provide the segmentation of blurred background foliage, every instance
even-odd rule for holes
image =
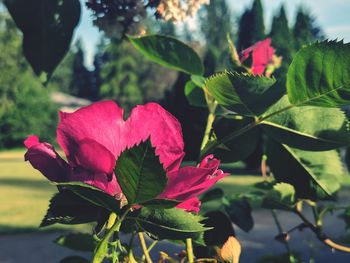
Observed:
[[[112,34],[100,23],[104,21],[94,21],[104,32],[97,47],[92,67],[87,67],[85,60],[86,56],[83,43],[79,39],[73,43],[69,51],[54,73],[47,89],[42,88],[23,56],[21,48],[21,36],[5,7],[0,7],[0,67],[2,71],[0,78],[0,148],[20,147],[23,140],[28,134],[37,134],[43,139],[54,142],[58,105],[52,102],[52,94],[58,92],[93,101],[105,99],[115,100],[128,113],[135,105],[153,101],[159,102],[179,119],[182,124],[186,148],[187,158],[192,159],[198,156],[198,151],[207,116],[207,109],[190,106],[184,94],[184,87],[188,77],[183,74],[163,68],[147,60],[126,41],[120,38],[120,34]],[[325,37],[312,14],[305,8],[299,7],[293,26],[288,20],[283,6],[276,12],[270,27],[264,25],[264,11],[260,0],[254,0],[251,7],[246,9],[242,14],[236,14],[229,7],[226,1],[211,1],[211,5],[204,5],[192,22],[175,24],[169,22],[156,20],[152,12],[142,13],[143,22],[139,24],[137,31],[142,34],[157,33],[175,36],[188,43],[203,57],[207,75],[231,67],[227,35],[234,41],[239,51],[266,37],[272,37],[272,45],[276,48],[277,54],[283,56],[283,65],[275,75],[283,74],[296,51],[303,45]],[[108,21],[108,28],[113,28],[114,17]],[[97,14],[95,8],[89,7]]]

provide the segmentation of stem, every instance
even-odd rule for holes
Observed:
[[[210,138],[211,128],[212,130],[212,125],[215,119],[215,114],[212,112],[210,112],[207,119],[207,123],[203,139],[202,141],[200,150],[203,150],[208,142]]]
[[[282,226],[279,221],[276,213],[275,210],[272,209],[271,212],[277,227],[279,232],[279,234],[285,234],[285,232],[283,230]],[[289,244],[287,240],[284,240],[283,243],[284,244],[288,254],[289,260],[289,262],[292,262],[292,258],[291,251]]]
[[[151,259],[150,255],[147,249],[146,243],[142,232],[139,232],[138,235],[140,242],[141,247],[147,263],[153,263]]]
[[[334,242],[330,239],[322,232],[322,228],[318,226],[311,223],[303,214],[298,211],[294,211],[301,219],[315,234],[318,239],[325,244],[333,249],[334,249],[345,252],[350,253],[350,247],[348,247],[338,244]]]
[[[107,226],[111,226],[111,221],[115,220],[114,224],[108,229],[107,227],[107,233],[98,245],[97,245],[92,262],[95,263],[101,263],[105,257],[108,252],[108,243],[114,232],[119,231],[122,222],[129,211],[129,209],[127,209],[118,220],[115,221],[116,217],[114,217],[113,212],[111,215],[108,221]]]
[[[148,248],[147,250],[149,254],[150,250],[151,251],[158,242],[157,240],[154,240]],[[145,255],[143,255],[141,259],[141,262],[144,262],[145,260]]]
[[[194,257],[193,253],[192,240],[191,238],[187,238],[186,241],[186,247],[187,255],[188,263],[194,263]]]

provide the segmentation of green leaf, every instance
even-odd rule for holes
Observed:
[[[120,201],[116,199],[110,195],[99,189],[90,185],[79,182],[66,182],[62,183],[56,183],[56,185],[63,187],[73,192],[80,197],[97,206],[103,207],[112,212],[115,212],[116,214],[120,214]]]
[[[332,108],[324,108],[309,106],[294,107],[289,104],[287,96],[284,96],[264,114],[265,116],[283,109],[287,109],[266,119],[262,123],[262,125],[267,134],[276,140],[287,145],[305,150],[329,150],[341,147],[350,144],[350,134],[349,123],[345,115],[340,109]]]
[[[207,107],[207,103],[205,97],[203,89],[199,87],[192,81],[188,81],[185,86],[184,93],[185,91],[185,95],[190,105],[200,107]]]
[[[254,222],[252,216],[252,210],[250,205],[248,201],[243,198],[239,199],[231,199],[228,204],[225,204],[225,210],[234,224],[235,224],[244,231],[248,232],[253,228],[254,224]]]
[[[350,44],[345,44],[341,41],[324,41],[312,44],[301,49],[295,56],[289,68],[287,75],[287,91],[289,99],[292,104],[305,105],[310,105],[326,107],[336,107],[349,104],[350,100]]]
[[[294,187],[292,185],[285,183],[279,183],[275,185],[274,184],[273,189],[272,189],[267,193],[263,200],[262,206],[265,208],[271,209],[292,210],[296,202],[295,193]]]
[[[245,73],[237,74],[239,73],[225,72],[214,75],[206,80],[206,85],[207,89],[220,105],[230,110],[243,115],[252,116],[258,116],[264,112],[276,101],[283,95],[285,91],[274,86],[275,82],[275,79],[269,78],[262,76],[255,76]]]
[[[84,251],[93,252],[97,243],[95,241],[91,234],[83,233],[68,233],[70,234],[62,235],[54,241],[57,244],[64,247],[77,251]]]
[[[201,88],[204,88],[205,84],[206,78],[200,75],[191,75],[191,81],[197,86]]]
[[[149,36],[137,37],[128,37],[133,46],[143,54],[150,60],[168,68],[178,70],[189,74],[196,75],[203,75],[204,69],[201,59],[198,55],[191,47],[176,39],[171,37],[159,35],[147,35]]]
[[[301,150],[283,145],[269,139],[266,149],[268,158],[268,162],[276,180],[279,182],[284,182],[293,185],[295,189],[297,198],[304,198],[313,200],[324,199],[333,199],[340,186],[339,180],[344,173],[341,160],[338,152],[336,151],[310,152]]]
[[[224,197],[224,193],[222,189],[220,188],[215,188],[206,192],[202,195],[200,199],[201,203],[203,203],[215,200],[220,199]]]
[[[218,146],[214,151],[214,155],[222,161],[228,163],[246,159],[256,148],[258,143],[261,138],[261,133],[260,128],[256,127]],[[231,118],[230,120],[227,116],[223,118],[219,118],[214,122],[213,127],[216,136],[216,140],[219,141],[232,134],[236,133],[236,132],[254,121],[250,118],[246,118],[239,120]]]
[[[206,245],[209,246],[222,246],[230,236],[235,236],[235,232],[232,224],[230,219],[224,212],[220,211],[212,211],[205,214],[205,219],[201,222],[204,223],[207,228],[211,228],[211,229],[205,232],[204,235],[204,240]]]
[[[72,225],[70,224],[82,224],[97,221],[104,210],[97,206],[81,198],[72,192],[65,190],[54,195],[50,202],[48,210],[40,225],[42,227],[48,226],[56,223]]]
[[[161,193],[162,193],[167,183],[167,177],[162,165],[159,160],[159,157],[155,155],[155,150],[150,143],[148,139],[147,141],[123,152],[118,159],[118,164],[115,170],[116,176],[119,184],[128,201],[129,205],[142,203],[156,198]]]
[[[5,4],[18,27],[23,32],[23,51],[26,58],[31,65],[34,71],[39,77],[42,82],[46,84],[50,78],[54,70],[69,49],[75,27],[77,26],[80,18],[81,9],[79,0],[5,0]]]
[[[171,199],[155,199],[141,203],[143,207],[144,206],[156,208],[162,208],[166,209],[167,208],[172,208],[180,204],[180,201],[175,200]]]
[[[350,207],[347,207],[344,212],[340,215],[340,219],[341,218],[344,220],[346,227],[347,230],[350,229]]]
[[[181,209],[174,208],[166,209],[156,209],[144,207],[138,211],[133,215],[132,213],[130,216],[135,219],[142,228],[153,236],[160,239],[183,240],[187,238],[192,238],[197,239],[199,235],[208,229],[200,222],[203,218],[200,216],[194,215],[185,211]]]

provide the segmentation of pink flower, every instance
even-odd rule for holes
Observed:
[[[183,202],[177,207],[190,211],[198,212],[200,203],[197,197],[225,175],[218,167],[220,161],[210,156],[206,157],[198,167],[180,167],[184,154],[184,146],[180,124],[177,119],[159,105],[154,103],[149,103],[145,105],[135,107],[132,111],[129,118],[125,121],[123,117],[123,110],[112,101],[102,101],[80,109],[73,113],[66,113],[60,112],[60,122],[57,129],[57,137],[58,143],[65,153],[68,162],[62,159],[55,150],[53,146],[45,142],[41,143],[37,136],[29,136],[24,143],[28,150],[25,156],[25,160],[29,160],[33,167],[37,169],[50,180],[55,182],[80,181],[97,187],[113,196],[119,196],[122,192],[117,182],[114,170],[119,156],[125,149],[130,148],[149,138],[168,176],[168,184],[165,190],[159,197],[179,200]]]
[[[252,65],[251,69],[253,74],[256,75],[261,75],[263,74],[266,67],[271,60],[275,52],[275,50],[271,45],[271,40],[272,39],[268,38],[266,39],[258,42],[252,46],[244,50],[239,54],[240,60],[241,64],[242,63],[251,56],[252,56]]]

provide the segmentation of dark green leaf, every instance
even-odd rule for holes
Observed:
[[[144,206],[156,208],[172,208],[178,205],[179,205],[180,201],[169,199],[155,199],[141,203],[143,207]]]
[[[255,76],[243,73],[241,74],[228,72],[224,72],[215,75],[207,79],[206,84],[207,89],[220,105],[228,109],[243,115],[252,116],[258,116],[264,112],[276,101],[286,92],[273,86],[275,83],[275,79],[273,79],[261,76]]]
[[[344,221],[346,226],[346,229],[350,229],[350,207],[349,207],[340,215],[340,219],[341,217]]]
[[[271,209],[292,210],[296,202],[295,193],[294,187],[292,185],[285,183],[279,183],[275,185],[274,184],[273,189],[272,189],[268,192],[263,200],[262,206],[265,208]]]
[[[52,73],[64,56],[68,50],[73,36],[73,32],[79,21],[81,9],[79,0],[6,0],[5,4],[18,27],[23,33],[23,51],[26,58],[31,65],[34,71],[40,78],[42,82],[47,83]]]
[[[290,105],[286,96],[285,96],[265,113],[265,117],[273,112],[277,112],[287,108],[287,110],[283,111],[268,118],[261,123],[269,136],[282,143],[305,150],[328,150],[338,148],[342,146],[350,144],[350,134],[349,123],[345,115],[341,110],[334,108],[324,108],[309,106],[294,107]]]
[[[121,187],[123,192],[127,198],[129,205],[142,203],[156,198],[161,193],[162,193],[167,183],[167,177],[162,165],[159,160],[159,157],[155,155],[155,150],[150,143],[148,139],[147,141],[123,152],[118,159],[118,164],[115,170],[118,182]]]
[[[110,195],[99,189],[90,185],[79,182],[66,182],[64,183],[55,183],[58,185],[73,192],[80,197],[84,199],[97,206],[99,206],[107,209],[118,214],[120,213],[120,201],[116,199]]]
[[[218,188],[214,188],[216,189],[212,189],[206,192],[201,196],[200,201],[203,203],[218,199],[222,199],[220,198],[224,197],[224,193],[222,189]]]
[[[199,235],[208,229],[203,226],[200,222],[203,218],[184,211],[184,210],[175,208],[165,209],[156,209],[143,207],[142,209],[133,215],[134,214],[129,215],[133,218],[136,219],[137,223],[146,231],[150,233],[153,236],[162,239],[183,240],[187,238],[192,238],[197,239]]]
[[[350,44],[345,44],[341,41],[325,41],[312,44],[301,49],[295,56],[289,68],[287,76],[287,90],[289,99],[292,104],[305,105],[310,105],[326,107],[337,107],[343,105],[348,105],[350,102]]]
[[[202,75],[204,71],[204,68],[201,60],[196,52],[192,48],[180,41],[171,37],[164,36],[160,35],[148,35],[150,36],[138,37],[134,38],[129,36],[130,41],[134,46],[137,49],[149,59],[154,62],[166,67],[177,70],[182,71],[189,74],[198,75]]]
[[[225,210],[229,216],[233,223],[243,230],[243,231],[248,232],[253,228],[254,224],[251,207],[248,201],[243,198],[241,199],[231,199],[227,205],[225,205]]]
[[[196,85],[193,81],[188,81],[185,86],[185,95],[190,105],[200,107],[207,107],[207,104],[204,93],[204,90]]]
[[[84,251],[93,252],[97,243],[95,241],[91,234],[83,233],[68,233],[70,234],[63,235],[56,239],[54,242],[59,245],[76,251]]]
[[[256,127],[232,139],[217,147],[214,151],[215,156],[223,162],[234,162],[246,159],[256,148],[258,143],[261,138],[261,132],[259,128]],[[240,120],[224,117],[226,118],[219,118],[214,122],[213,127],[216,136],[218,141],[219,141],[243,128],[254,121],[254,120],[246,118]]]
[[[339,181],[344,172],[339,154],[337,151],[310,152],[289,147],[278,143],[270,139],[267,144],[267,150],[268,162],[276,180],[282,182],[288,183],[294,186],[297,198],[304,198],[313,200],[329,198],[334,198],[335,193],[339,190],[340,186]]]
[[[208,246],[222,246],[227,240],[229,236],[235,236],[235,232],[232,224],[229,217],[223,212],[219,211],[212,211],[205,214],[205,219],[201,222],[204,223],[206,227],[211,228],[211,229],[205,232],[204,235],[205,244]]]
[[[44,218],[41,223],[40,227],[48,226],[56,223],[65,224],[80,224],[93,222],[98,220],[99,216],[103,213],[104,210],[97,206],[81,198],[72,192],[65,190],[54,195],[50,202],[48,210]]]

